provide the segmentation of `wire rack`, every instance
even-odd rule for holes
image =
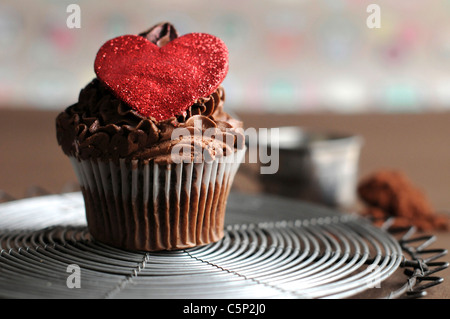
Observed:
[[[302,202],[274,197],[232,193],[228,202],[225,237],[217,243],[178,251],[146,253],[124,251],[104,245],[91,238],[85,224],[84,203],[80,192],[62,194],[42,196],[6,202],[0,205],[0,297],[9,298],[252,298],[347,298],[356,297],[368,291],[384,291],[378,298],[390,298],[421,297],[427,294],[425,290],[443,281],[435,273],[448,267],[448,263],[435,261],[448,253],[442,249],[427,249],[435,236],[414,237],[414,228],[389,230],[389,222],[382,228],[375,227],[367,220],[361,217]],[[406,274],[402,283],[386,292],[381,287],[401,269]],[[77,268],[79,287],[70,284]]]

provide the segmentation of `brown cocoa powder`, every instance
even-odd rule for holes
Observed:
[[[379,225],[387,219],[391,217],[395,217],[393,226],[400,227],[405,227],[414,226],[419,230],[425,231],[436,230],[449,230],[448,217],[438,214],[432,206],[425,194],[417,187],[412,182],[403,172],[394,170],[381,170],[370,175],[361,180],[357,189],[358,195],[364,205],[362,213],[372,218],[375,224]]]

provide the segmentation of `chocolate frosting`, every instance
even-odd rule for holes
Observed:
[[[158,163],[171,163],[183,160],[209,160],[233,153],[237,149],[244,148],[244,140],[241,122],[234,119],[223,110],[225,95],[223,87],[218,87],[211,95],[199,99],[181,115],[163,121],[159,121],[141,115],[121,100],[117,99],[108,88],[95,78],[80,92],[78,101],[59,114],[56,120],[57,140],[65,154],[82,160],[91,158],[118,161],[121,157],[130,160],[134,159],[153,160]],[[140,34],[161,47],[177,36],[177,32],[170,24],[164,23],[156,26],[145,32]],[[174,146],[180,143],[183,147],[183,153],[176,156],[172,153]],[[172,134],[178,127],[184,133],[172,139]],[[191,150],[190,155],[186,148]]]
[[[141,36],[161,47],[178,37],[178,33],[172,24],[168,23],[169,22],[165,22],[156,25],[146,31],[139,34]]]

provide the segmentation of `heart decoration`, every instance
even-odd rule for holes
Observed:
[[[224,79],[228,71],[228,50],[223,41],[216,37],[205,33],[190,33],[172,40],[163,47],[159,47],[143,37],[134,35],[124,35],[108,41],[98,51],[95,61],[94,68],[98,78],[109,87],[116,96],[144,116],[153,118],[158,121],[164,120],[180,114],[191,106],[199,98],[208,96],[217,89]]]

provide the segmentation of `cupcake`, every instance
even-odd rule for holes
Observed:
[[[236,172],[244,157],[245,147],[242,123],[224,111],[225,92],[222,83],[228,71],[228,52],[224,43],[216,37],[202,33],[193,33],[180,36],[170,23],[162,23],[140,34],[117,37],[105,43],[98,51],[94,65],[96,77],[80,91],[78,102],[67,108],[56,117],[57,142],[72,163],[84,199],[88,229],[95,240],[118,248],[137,251],[153,251],[182,249],[216,242],[224,236],[224,220],[228,195]]]

